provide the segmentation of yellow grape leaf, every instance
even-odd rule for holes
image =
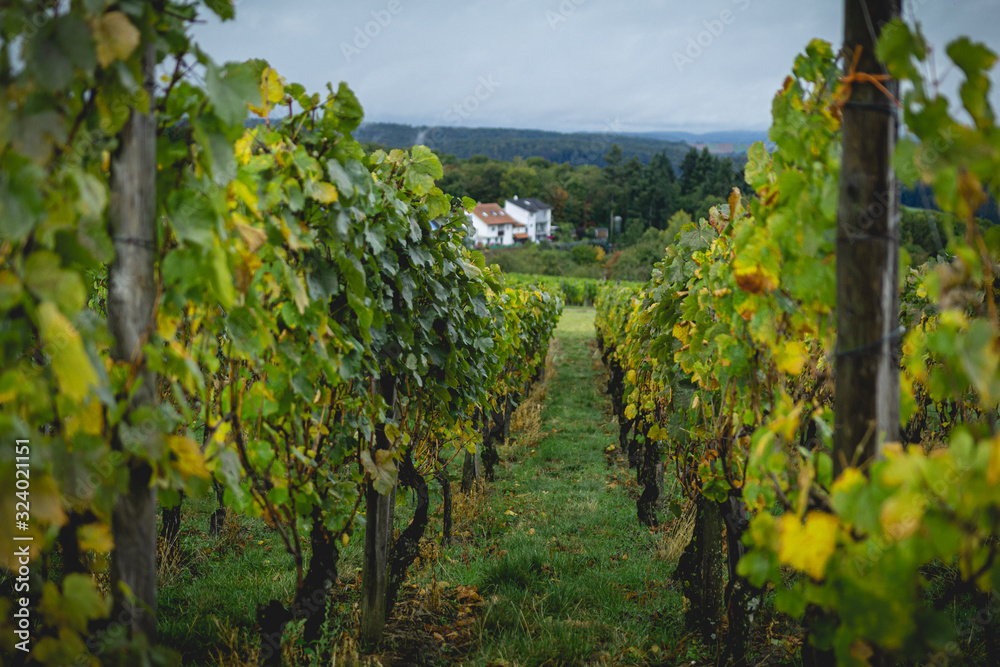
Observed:
[[[177,315],[171,315],[165,310],[160,310],[157,315],[157,331],[164,339],[169,340],[173,339],[181,323],[181,317]]]
[[[916,392],[912,379],[905,373],[901,373],[899,377],[900,387],[900,423],[904,426],[910,422],[911,417],[915,414],[918,407],[917,403]]]
[[[919,527],[924,514],[926,499],[918,493],[902,493],[890,497],[882,505],[880,512],[880,523],[886,535],[895,540],[901,540],[913,534]]]
[[[250,280],[259,268],[260,269],[263,265],[262,260],[255,254],[250,253],[246,251],[241,251],[240,255],[242,262],[242,270],[246,271],[246,276],[245,276],[247,283],[244,287],[248,287]],[[245,295],[245,290],[243,292]]]
[[[236,225],[237,230],[247,246],[249,253],[255,253],[266,243],[267,235],[265,231],[258,228],[252,227],[238,222]]]
[[[777,367],[779,370],[790,375],[797,375],[801,373],[808,356],[805,346],[799,341],[787,341],[777,353],[775,359]]]
[[[168,449],[177,457],[172,466],[186,479],[195,476],[205,479],[209,479],[209,473],[207,469],[200,449],[195,441],[185,436],[167,436]]]
[[[973,213],[987,200],[983,190],[983,186],[976,174],[964,169],[958,174],[958,193],[960,197],[959,204],[956,208],[955,214],[961,218],[971,218]]]
[[[273,68],[267,67],[262,74],[261,89],[262,98],[271,103],[276,103],[282,100],[284,93],[284,80]]]
[[[65,424],[67,436],[71,437],[80,431],[90,435],[100,435],[103,430],[104,421],[103,414],[103,406],[96,397],[92,397],[86,406],[74,414],[66,417]]]
[[[258,207],[259,199],[256,193],[245,182],[238,180],[232,180],[227,189],[227,201],[234,209],[237,202],[242,202],[254,216],[260,217]],[[238,214],[240,222],[244,220],[242,214],[234,213],[234,219]]]
[[[256,135],[255,130],[249,128],[241,137],[234,142],[234,154],[239,164],[244,165],[248,164],[252,156],[252,149]]]
[[[848,492],[856,486],[864,481],[864,476],[858,468],[854,467],[850,467],[845,469],[837,479],[832,483],[831,492],[832,494]]]
[[[68,519],[63,509],[61,497],[57,484],[50,475],[44,475],[36,478],[32,476],[31,497],[31,519],[35,522],[57,526],[63,526]]]
[[[338,192],[336,188],[333,184],[326,182],[316,182],[309,185],[309,195],[314,199],[324,204],[329,204],[338,201]]]
[[[220,446],[225,445],[229,433],[231,429],[231,422],[225,421],[218,425],[214,430],[212,437],[212,441]]]
[[[394,442],[400,437],[400,429],[395,423],[387,422],[384,427],[384,431],[387,439]],[[389,452],[389,450],[376,450],[382,452]],[[380,454],[376,454],[377,458]],[[378,457],[376,460],[379,461]]]
[[[631,384],[636,384],[637,374],[635,370],[629,370],[626,377],[627,381]]]
[[[94,551],[100,553],[109,553],[113,547],[113,540],[111,535],[110,528],[107,524],[99,523],[88,523],[79,527],[77,532],[80,548],[85,551]]]
[[[625,410],[625,415],[627,419],[634,419],[637,415],[637,408],[635,404],[629,404]]]
[[[119,11],[111,11],[92,21],[92,26],[95,42],[97,59],[102,68],[107,68],[115,59],[126,60],[136,48],[140,41],[140,32],[129,20],[125,14]]]
[[[61,392],[74,401],[80,401],[87,393],[89,387],[98,383],[97,376],[84,349],[80,335],[66,317],[62,314],[54,303],[47,301],[38,306],[38,322],[45,349],[51,360],[52,368],[57,380]]]
[[[987,469],[986,478],[987,482],[991,485],[996,485],[1000,478],[1000,435],[994,437],[990,444],[991,450]]]
[[[803,571],[818,580],[823,578],[826,566],[835,549],[838,526],[837,518],[824,512],[810,511],[806,516],[804,526],[797,515],[791,513],[783,515],[779,520],[780,536],[778,557],[781,562]]]
[[[511,517],[516,517],[517,515],[516,513],[509,509],[504,512],[505,515],[513,516]]]
[[[270,109],[272,105],[282,100],[284,96],[284,81],[272,67],[266,67],[262,73],[259,88],[261,96],[261,106],[250,105],[250,109],[256,113],[261,117],[267,117]]]
[[[754,266],[749,267],[736,265],[734,268],[734,274],[736,282],[739,288],[744,291],[753,294],[758,294],[774,290],[777,286],[777,275],[764,269],[759,263]]]

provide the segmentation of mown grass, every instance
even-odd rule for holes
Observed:
[[[603,450],[616,440],[616,426],[607,403],[600,364],[594,349],[593,308],[566,308],[556,332],[547,382],[518,416],[495,480],[473,495],[455,498],[455,538],[451,546],[433,546],[440,527],[440,491],[431,483],[432,514],[427,548],[435,553],[414,567],[392,630],[374,656],[384,665],[429,664],[500,665],[658,664],[704,663],[709,653],[683,629],[681,595],[668,578],[675,564],[665,559],[668,531],[641,528],[636,518],[634,475],[619,462],[610,465]],[[207,516],[215,506],[206,499],[187,502],[180,550],[182,566],[172,571],[160,590],[159,629],[161,642],[183,652],[186,664],[219,664],[240,665],[252,659],[255,643],[255,606],[273,598],[289,601],[294,587],[294,570],[276,535],[261,522],[237,517],[234,529],[220,539],[207,534]],[[340,555],[341,584],[331,602],[330,642],[336,644],[338,633],[352,634],[357,618],[357,586],[362,566],[361,535],[357,533]],[[412,499],[400,493],[395,518],[400,529],[409,520]],[[474,587],[483,600],[470,604],[455,596],[460,587]],[[308,664],[307,647],[295,647],[296,664]]]
[[[493,486],[482,514],[507,517],[507,530],[493,539],[499,558],[467,564],[453,559],[442,566],[445,578],[476,582],[486,602],[480,617],[481,642],[466,664],[508,663],[522,665],[604,663],[641,664],[673,664],[684,637],[680,594],[668,580],[675,563],[662,561],[665,533],[648,530],[638,525],[634,500],[637,491],[628,472],[618,464],[609,467],[603,450],[616,439],[614,420],[606,406],[603,381],[595,359],[592,309],[566,308],[556,332],[554,376],[548,379],[541,426],[543,437],[533,447],[511,446],[502,476]],[[692,658],[701,661],[702,648],[692,645]]]
[[[215,499],[197,498],[185,502],[181,534],[171,554],[160,559],[158,598],[158,635],[161,643],[181,653],[186,664],[216,664],[220,654],[238,653],[249,656],[256,644],[255,627],[257,606],[271,599],[290,600],[294,591],[295,581],[293,560],[285,551],[278,536],[261,521],[229,513],[226,528],[221,535],[213,536],[208,532],[208,517],[215,509]]]

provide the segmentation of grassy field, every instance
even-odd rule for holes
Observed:
[[[708,652],[683,630],[681,593],[668,578],[674,567],[669,527],[653,531],[640,527],[636,518],[634,477],[619,461],[609,462],[604,449],[615,441],[616,427],[604,394],[603,370],[594,348],[593,309],[567,308],[556,332],[545,383],[519,408],[512,426],[512,441],[502,448],[497,480],[473,495],[456,495],[454,543],[447,547],[429,538],[376,654],[359,656],[351,638],[357,618],[357,590],[361,569],[360,534],[343,550],[340,564],[341,586],[334,591],[325,648],[343,660],[361,657],[362,664],[403,665],[463,664],[468,665],[687,664],[704,662]],[[205,531],[210,502],[191,502],[186,512],[180,561],[161,581],[160,641],[184,651],[186,664],[254,664],[254,608],[271,597],[290,599],[294,582],[290,564],[274,534],[259,522],[238,518],[222,538],[210,538]],[[309,664],[314,647],[298,646],[293,639],[289,656],[297,664]],[[403,527],[412,511],[411,500],[402,495],[396,513],[398,526]],[[440,497],[432,495],[431,537],[440,529]]]

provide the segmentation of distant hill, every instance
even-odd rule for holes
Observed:
[[[734,143],[741,144],[749,144],[758,141],[768,141],[768,130],[736,130],[734,131],[718,131],[699,134],[681,131],[665,131],[634,133],[627,133],[633,136],[672,141],[681,141],[692,144]]]
[[[748,151],[750,145],[758,141],[763,141],[768,149],[773,149],[774,144],[768,140],[767,131],[737,130],[735,131],[719,131],[700,134],[681,131],[668,131],[637,133],[633,133],[633,136],[656,139],[675,141],[683,141],[697,148],[707,147],[710,153],[718,155],[745,155]]]
[[[408,148],[417,144],[424,144],[441,154],[452,154],[462,159],[481,154],[495,160],[509,161],[517,157],[539,156],[555,163],[586,164],[605,166],[604,156],[614,143],[620,145],[626,159],[635,156],[643,163],[648,163],[653,155],[664,151],[676,168],[691,147],[684,142],[651,137],[589,133],[563,133],[550,131],[492,128],[441,127],[413,126],[391,123],[363,123],[353,134],[358,141],[382,144],[391,148]]]

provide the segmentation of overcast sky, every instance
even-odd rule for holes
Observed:
[[[217,61],[264,58],[290,81],[302,82],[309,90],[324,90],[326,82],[346,81],[362,101],[367,120],[438,126],[507,127],[603,132],[674,130],[701,131],[768,128],[772,97],[790,70],[795,57],[814,36],[831,41],[838,49],[842,38],[842,0],[236,0],[236,20],[220,24],[215,19],[195,28],[195,37]],[[1000,0],[904,0],[904,15],[919,20],[937,53],[938,74],[946,60],[944,43],[965,34],[1000,51]],[[944,72],[945,89],[957,87],[959,71]],[[993,105],[1000,108],[1000,90],[993,90]]]

